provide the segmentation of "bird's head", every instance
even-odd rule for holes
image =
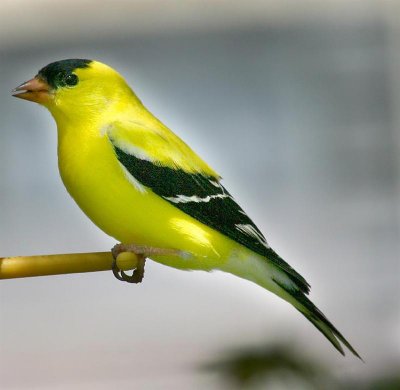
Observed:
[[[40,70],[36,76],[30,80],[23,83],[13,90],[13,96],[38,103],[48,108],[56,120],[60,118],[65,119],[77,118],[81,114],[86,116],[97,115],[122,100],[127,94],[136,97],[120,74],[110,67],[97,61],[82,59],[67,59],[51,63]]]

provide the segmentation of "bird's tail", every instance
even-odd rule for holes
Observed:
[[[346,346],[354,355],[362,360],[359,354],[318,308],[314,305],[301,288],[292,277],[283,270],[262,257],[251,252],[251,255],[244,258],[243,254],[228,261],[224,267],[224,270],[242,278],[252,281],[274,293],[291,304],[311,322],[332,344],[343,356],[345,354],[342,345]]]
[[[278,281],[273,279],[273,281],[282,289],[280,296],[284,299],[289,302],[313,324],[332,344],[343,356],[345,354],[341,343],[345,346],[356,356],[362,360],[359,354],[338,330],[316,306],[312,302],[304,293],[298,290],[287,289],[285,285]]]

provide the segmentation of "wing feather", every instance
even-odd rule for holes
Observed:
[[[154,127],[149,127],[141,123],[130,121],[114,122],[110,125],[106,126],[105,132],[113,144],[121,150],[130,155],[133,155],[141,159],[153,162],[154,164],[176,169],[178,168],[190,173],[197,173],[202,172],[218,180],[219,175],[207,164],[183,141],[166,127],[160,123]]]
[[[296,283],[302,292],[309,293],[309,284],[296,271],[272,250],[261,232],[224,187],[220,184],[219,176],[206,165],[186,144],[178,142],[179,138],[172,138],[173,142],[168,145],[168,137],[160,136],[146,128],[139,128],[131,130],[114,128],[109,134],[109,138],[119,161],[128,172],[142,185],[148,188],[171,204],[197,220],[214,229],[266,258],[288,274]],[[147,147],[151,146],[150,153]],[[161,153],[152,152],[154,150]]]

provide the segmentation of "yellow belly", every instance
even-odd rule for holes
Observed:
[[[128,180],[114,153],[112,146],[106,136],[93,135],[81,135],[76,131],[64,134],[59,139],[58,153],[60,174],[67,190],[87,216],[102,230],[120,242],[164,248],[172,248],[187,252],[188,256],[181,257],[175,256],[159,256],[152,258],[157,261],[170,266],[183,269],[203,269],[208,270],[220,267],[229,256],[235,243],[221,234],[192,218],[153,193],[150,189],[142,192]]]

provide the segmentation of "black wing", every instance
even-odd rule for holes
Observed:
[[[197,173],[188,173],[182,170],[158,165],[125,152],[113,144],[117,157],[120,162],[136,180],[173,205],[192,217],[261,255],[266,257],[289,275],[296,283],[302,291],[308,293],[310,287],[303,277],[270,248],[261,232],[221,184],[213,177]]]

